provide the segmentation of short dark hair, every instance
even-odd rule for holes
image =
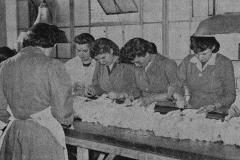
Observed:
[[[211,49],[212,48],[215,46],[214,50],[211,52],[215,53],[219,51],[220,46],[219,42],[214,38],[216,37],[198,37],[193,35],[193,36],[190,37],[191,44],[190,45],[190,49],[194,51],[195,54],[199,54],[198,53],[203,51],[209,48]]]
[[[91,34],[87,33],[82,33],[78,35],[74,38],[74,42],[77,44],[92,44],[95,40],[95,39]]]
[[[58,42],[60,34],[60,31],[57,26],[53,25],[51,25],[44,23],[37,23],[31,27],[27,33],[27,35],[25,39],[24,37],[23,43],[23,47],[30,46],[37,46],[45,48],[49,48],[52,47]]]
[[[137,56],[141,57],[140,56],[144,57],[146,54],[147,53],[152,54],[156,54],[157,52],[157,48],[155,44],[144,39],[140,38],[134,38],[130,40],[124,45],[124,46],[121,50],[120,58],[122,62],[129,62],[135,59],[136,55]]]
[[[14,56],[16,53],[15,51],[6,46],[2,46],[4,47],[0,47],[0,62],[1,62],[9,58]]]
[[[110,40],[111,39],[104,38],[100,38],[96,40],[93,44],[93,45],[91,49],[90,56],[93,58],[97,56],[106,52],[110,52],[110,49],[114,50],[113,51],[113,55],[118,56],[119,56],[120,52],[120,50],[117,44]]]

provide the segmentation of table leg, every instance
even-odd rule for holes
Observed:
[[[77,147],[77,160],[89,160],[89,150],[85,148]]]
[[[105,160],[113,160],[116,155],[112,154],[109,154],[106,158]]]

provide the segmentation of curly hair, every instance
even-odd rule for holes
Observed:
[[[209,48],[212,49],[215,45],[215,47],[212,52],[215,53],[219,51],[220,46],[219,42],[214,38],[216,37],[198,37],[193,35],[193,36],[190,37],[191,44],[190,45],[190,49],[194,51],[195,54],[199,54],[198,53],[203,51]]]
[[[93,58],[101,54],[108,52],[110,52],[110,49],[114,50],[113,51],[113,55],[118,56],[119,56],[120,52],[120,50],[117,44],[110,40],[111,39],[104,38],[100,38],[98,39],[94,42],[92,47],[91,49],[90,56]]]
[[[82,33],[78,35],[74,38],[74,42],[77,44],[92,44],[95,40],[95,39],[91,34],[87,33]]]
[[[60,31],[57,26],[53,25],[51,25],[44,23],[38,23],[34,25],[28,30],[26,38],[24,38],[23,43],[23,47],[30,46],[37,46],[45,48],[49,48],[52,47],[58,42],[60,34]]]
[[[131,39],[125,44],[121,50],[120,58],[121,62],[131,63],[129,62],[133,60],[134,60],[136,56],[140,57],[144,57],[147,53],[152,54],[156,54],[157,52],[157,48],[155,44],[144,39],[140,38],[134,38],[132,39]]]

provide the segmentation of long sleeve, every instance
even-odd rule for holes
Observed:
[[[95,91],[96,91],[96,95],[101,95],[105,92],[104,91],[100,86],[99,82],[100,70],[100,66],[98,62],[95,67],[95,68],[92,81],[92,85],[90,86],[94,87]]]
[[[55,60],[50,64],[49,71],[49,77],[51,101],[52,113],[55,118],[62,124],[67,125],[71,124],[73,121],[73,99],[70,94],[71,82],[70,78],[63,63],[59,61]]]
[[[186,59],[187,58],[185,58],[178,67],[177,74],[179,82],[181,92],[184,94],[185,91],[184,86],[187,86],[187,81],[186,83],[187,75],[187,70],[186,65],[187,67]]]
[[[10,118],[10,114],[8,113],[7,108],[8,105],[7,100],[4,94],[3,89],[4,84],[3,83],[3,70],[1,66],[0,71],[0,120],[6,123],[7,123],[9,118]]]
[[[169,83],[170,87],[171,87],[175,90],[173,91],[180,94],[182,94],[181,90],[180,92],[181,84],[179,81],[177,74],[177,65],[175,61],[173,60],[168,60],[166,64],[165,69],[166,77]]]
[[[221,83],[222,81],[223,94],[222,98],[218,99],[216,102],[216,103],[220,103],[223,107],[226,106],[230,106],[235,101],[236,97],[235,80],[234,74],[234,70],[232,62],[229,60],[227,61],[222,62],[223,64],[222,68]]]

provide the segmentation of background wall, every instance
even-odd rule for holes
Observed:
[[[189,44],[189,37],[194,33],[199,22],[213,15],[228,12],[240,12],[240,0],[135,0],[138,7],[139,12],[135,13],[122,14],[118,15],[106,15],[97,0],[47,0],[53,19],[53,23],[66,32],[69,42],[70,43],[59,44],[53,56],[63,60],[67,60],[75,55],[73,45],[73,37],[84,32],[90,32],[95,38],[104,37],[109,38],[115,42],[121,47],[130,39],[136,37],[141,37],[150,41],[154,42],[157,46],[159,53],[180,62],[184,57],[190,53]],[[14,22],[7,23],[7,33],[13,33],[8,36],[7,44],[12,47],[16,47],[15,40],[21,31],[25,31],[29,28],[36,17],[37,9],[41,1],[39,0],[6,0],[6,8],[11,8],[6,12],[10,15],[10,19],[16,19],[16,30],[12,26],[12,31],[9,31],[9,25],[13,26]],[[233,35],[216,35],[221,45],[220,52],[233,60],[239,60],[239,45],[240,39],[238,34]],[[16,4],[15,10],[8,5]]]
[[[0,1],[0,46],[6,46],[7,44],[6,28],[6,8],[5,1]]]

